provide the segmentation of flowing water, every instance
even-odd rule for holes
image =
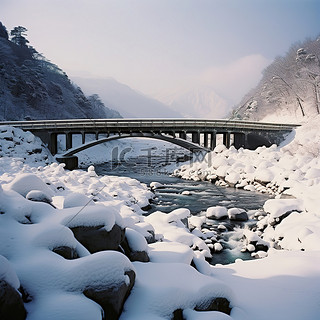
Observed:
[[[152,201],[151,206],[146,215],[156,211],[169,212],[178,208],[188,208],[193,215],[201,215],[208,207],[220,205],[228,208],[237,207],[245,209],[248,211],[261,209],[264,203],[270,196],[256,192],[250,192],[233,188],[226,188],[217,186],[209,182],[201,181],[193,181],[185,180],[162,173],[160,169],[164,167],[164,159],[160,155],[159,157],[153,156],[152,160],[144,156],[129,159],[122,163],[109,162],[102,164],[95,165],[96,172],[100,175],[108,175],[127,176],[136,179],[149,186],[151,182],[160,182],[164,187],[155,190],[155,199]],[[255,222],[250,220],[244,223],[226,220],[222,220],[216,221],[212,220],[213,224],[206,226],[210,229],[216,231],[219,224],[223,224],[228,228],[228,232],[224,232],[219,235],[220,241],[224,248],[222,252],[213,254],[213,258],[209,261],[212,265],[218,263],[225,264],[232,263],[238,258],[245,260],[251,259],[251,255],[240,251],[242,246],[241,241],[242,234],[241,229],[247,224],[252,224]],[[187,190],[187,194],[181,194]]]

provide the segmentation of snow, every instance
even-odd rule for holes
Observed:
[[[172,314],[176,309],[193,308],[197,305],[201,305],[211,298],[218,297],[225,297],[233,301],[233,293],[226,285],[219,281],[201,274],[191,267],[185,264],[177,263],[146,263],[134,262],[134,266],[137,273],[137,281],[133,291],[126,302],[124,312],[120,318],[121,320],[132,319],[153,319],[153,313],[164,319],[169,319]]]
[[[209,207],[206,212],[206,217],[210,219],[219,219],[226,218],[228,216],[228,212],[227,208],[220,206],[216,206],[214,207]]]
[[[8,260],[5,257],[1,256],[0,257],[0,280],[4,280],[14,288],[17,289],[20,287],[20,282],[12,266]]]
[[[151,182],[150,184],[150,188],[154,190],[154,189],[158,189],[159,188],[164,187],[163,184],[162,184],[158,182]]]
[[[149,245],[150,252],[149,253],[150,261],[160,263],[177,262],[181,263],[190,264],[194,256],[192,249],[188,246],[184,244],[175,242],[165,241],[157,242]]]
[[[125,235],[128,241],[130,248],[134,251],[147,251],[148,249],[147,241],[146,240],[144,236],[140,233],[132,229],[127,227],[125,231]]]
[[[298,199],[271,199],[266,201],[263,207],[263,208],[265,212],[270,214],[270,218],[274,218],[273,219],[277,218],[286,213],[294,211],[303,211],[303,201]]]
[[[220,145],[202,162],[186,164],[174,173],[187,179],[218,179],[216,183],[231,185],[236,184],[244,189],[270,193],[275,197],[264,204],[264,212],[251,213],[250,219],[257,219],[257,229],[236,231],[245,235],[244,245],[246,250],[259,258],[249,261],[236,260],[234,264],[210,266],[205,259],[224,250],[224,243],[214,239],[215,234],[201,227],[213,216],[220,219],[228,214],[226,207],[211,207],[197,216],[192,216],[188,209],[180,208],[167,213],[157,211],[146,217],[142,209],[154,196],[147,186],[127,177],[98,176],[93,165],[86,171],[81,170],[67,171],[62,164],[48,163],[53,159],[40,142],[29,133],[7,127],[1,129],[2,156],[0,160],[0,277],[17,289],[22,285],[33,299],[24,305],[28,310],[27,320],[50,319],[101,319],[101,306],[82,295],[85,287],[92,286],[99,287],[118,286],[129,281],[126,271],[133,270],[136,274],[135,284],[126,302],[120,319],[171,319],[175,310],[182,309],[185,320],[202,319],[232,319],[236,320],[265,319],[315,320],[319,318],[320,244],[320,203],[319,199],[320,181],[320,156],[317,131],[319,116],[297,129],[294,139],[281,147],[259,148],[255,151],[228,149]],[[77,241],[69,227],[78,226],[102,226],[109,231],[116,224],[126,229],[126,236],[131,248],[138,251],[147,251],[151,260],[147,263],[131,262],[125,255],[115,251],[105,251],[92,254]],[[230,315],[215,311],[194,311],[195,306],[206,302],[215,297],[229,298],[232,310]],[[76,251],[80,257],[69,261],[51,250],[64,245]],[[251,242],[266,246],[269,250],[255,252],[255,247]],[[42,147],[42,152],[28,156],[30,151]],[[147,244],[147,240],[154,233],[156,242]],[[217,228],[225,233],[226,227],[221,223]],[[52,199],[52,205],[45,203]]]

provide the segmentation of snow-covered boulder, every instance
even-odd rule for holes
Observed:
[[[159,189],[160,188],[164,188],[164,185],[158,182],[151,182],[150,185],[151,190]]]
[[[223,219],[228,217],[228,211],[226,207],[220,206],[214,206],[216,207],[211,207],[207,208],[206,213],[206,217],[209,219],[217,219],[215,220]]]
[[[231,289],[226,286],[221,282],[211,277],[206,276],[197,272],[195,268],[182,263],[147,263],[133,262],[137,275],[137,280],[134,288],[126,302],[125,309],[121,316],[121,320],[142,319],[174,319],[174,312],[177,318],[180,308],[180,317],[182,310],[191,309],[206,311],[213,310],[223,312],[229,314],[233,304],[233,295]]]
[[[83,245],[92,253],[107,250],[118,250],[120,244],[124,239],[124,235],[125,231],[121,227],[116,224],[115,223],[111,230],[107,231],[104,225],[92,226],[76,226],[71,228],[72,232],[73,232],[76,239]]]
[[[54,192],[48,187],[44,181],[40,179],[37,175],[29,173],[24,173],[17,175],[17,176],[12,182],[7,185],[6,184],[6,189],[9,189],[15,191],[20,194],[24,197],[31,191],[33,190],[37,190],[42,192],[49,198],[51,198],[54,194]]]
[[[187,245],[181,243],[166,241],[161,242],[157,242],[149,245],[150,253],[149,251],[150,260],[151,262],[164,263],[184,263],[190,265],[194,257],[193,252]]]
[[[148,249],[148,245],[146,240],[144,236],[140,233],[130,228],[126,228],[125,233],[125,239],[122,241],[121,246],[123,249],[127,257],[132,261],[149,262]]]
[[[248,216],[247,212],[243,209],[239,208],[231,208],[229,209],[228,210],[228,216],[230,220],[241,221],[246,221],[248,220]]]
[[[26,319],[27,314],[23,303],[21,295],[18,291],[20,284],[19,280],[13,268],[8,260],[0,254],[0,319],[9,319],[22,320]]]
[[[93,198],[90,198],[87,196],[81,193],[74,192],[69,194],[64,197],[63,206],[64,208],[81,207],[79,206],[93,205],[94,203],[93,201],[89,201]]]
[[[263,207],[264,211],[269,214],[268,222],[270,225],[274,225],[278,223],[279,223],[291,213],[295,211],[300,212],[304,210],[303,201],[299,199],[270,199],[265,202],[265,203]]]
[[[50,204],[52,203],[52,197],[46,193],[42,191],[38,190],[32,190],[27,193],[26,198],[28,200],[39,202],[42,202]]]
[[[270,244],[266,241],[262,239],[254,232],[250,230],[246,229],[245,229],[243,233],[243,236],[245,240],[246,249],[250,252],[255,251],[265,251],[265,252],[269,250]]]

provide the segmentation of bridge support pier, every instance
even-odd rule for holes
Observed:
[[[185,131],[181,132],[179,132],[179,138],[183,139],[184,140],[188,139],[187,138],[187,135]]]
[[[78,157],[73,155],[74,156],[68,156],[56,157],[56,160],[60,163],[65,163],[65,168],[69,170],[72,170],[78,168]]]
[[[216,146],[216,132],[212,132],[211,134],[210,149],[213,150],[214,150],[214,149]]]
[[[49,133],[48,149],[49,149],[52,155],[53,155],[57,154],[58,150],[57,135],[56,133]]]
[[[200,132],[198,131],[196,132],[192,132],[192,142],[198,144],[200,143]]]
[[[209,134],[205,132],[204,135],[204,147],[207,148],[208,148],[208,140]]]
[[[243,133],[234,133],[234,146],[237,150],[238,149],[242,147],[244,148],[246,144],[245,142],[246,138],[246,135]]]
[[[227,147],[225,148],[230,148],[230,132],[226,132],[224,133],[223,134],[223,144]]]
[[[67,132],[66,135],[66,150],[68,150],[72,148],[72,134],[71,132]]]

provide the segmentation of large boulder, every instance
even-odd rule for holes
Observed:
[[[209,207],[206,211],[206,216],[208,219],[212,219],[217,220],[224,219],[228,217],[228,211],[226,207],[220,206],[217,206],[213,207]]]
[[[125,271],[125,275],[129,277],[129,283],[123,282],[122,284],[112,287],[103,287],[95,286],[87,288],[83,292],[85,296],[94,301],[100,305],[104,311],[104,318],[110,320],[114,320],[118,319],[122,311],[123,307],[125,301],[129,295],[135,281],[135,273],[133,270]]]
[[[231,310],[230,305],[230,301],[224,297],[217,297],[213,298],[196,306],[195,309],[197,311],[219,311],[224,313],[230,315]]]
[[[239,208],[232,208],[228,209],[228,216],[230,220],[239,221],[248,221],[248,216],[247,212],[243,209]]]
[[[93,253],[105,250],[118,250],[120,244],[124,239],[125,230],[116,224],[115,223],[110,232],[106,230],[105,226],[102,225],[98,226],[82,226],[72,227],[71,229],[74,234],[75,238],[84,246],[88,249],[90,253]]]
[[[146,240],[143,235],[138,232],[137,231],[130,228],[126,228],[124,241],[121,244],[122,249],[123,247],[124,252],[128,258],[132,261],[148,262],[150,261],[147,250],[148,250],[148,245]]]
[[[66,259],[70,260],[79,258],[79,256],[75,248],[74,248],[67,246],[61,246],[57,247],[54,247],[52,251],[57,254],[65,258]]]
[[[12,182],[7,185],[9,189],[16,191],[18,193],[24,197],[26,197],[29,192],[32,191],[36,190],[41,191],[43,197],[44,194],[49,200],[54,195],[53,191],[49,188],[47,184],[34,174],[28,173],[23,173],[19,175],[17,175],[17,176]]]
[[[9,283],[4,280],[0,280],[0,320],[22,320],[26,319],[26,311],[21,297],[17,290],[10,285]]]

